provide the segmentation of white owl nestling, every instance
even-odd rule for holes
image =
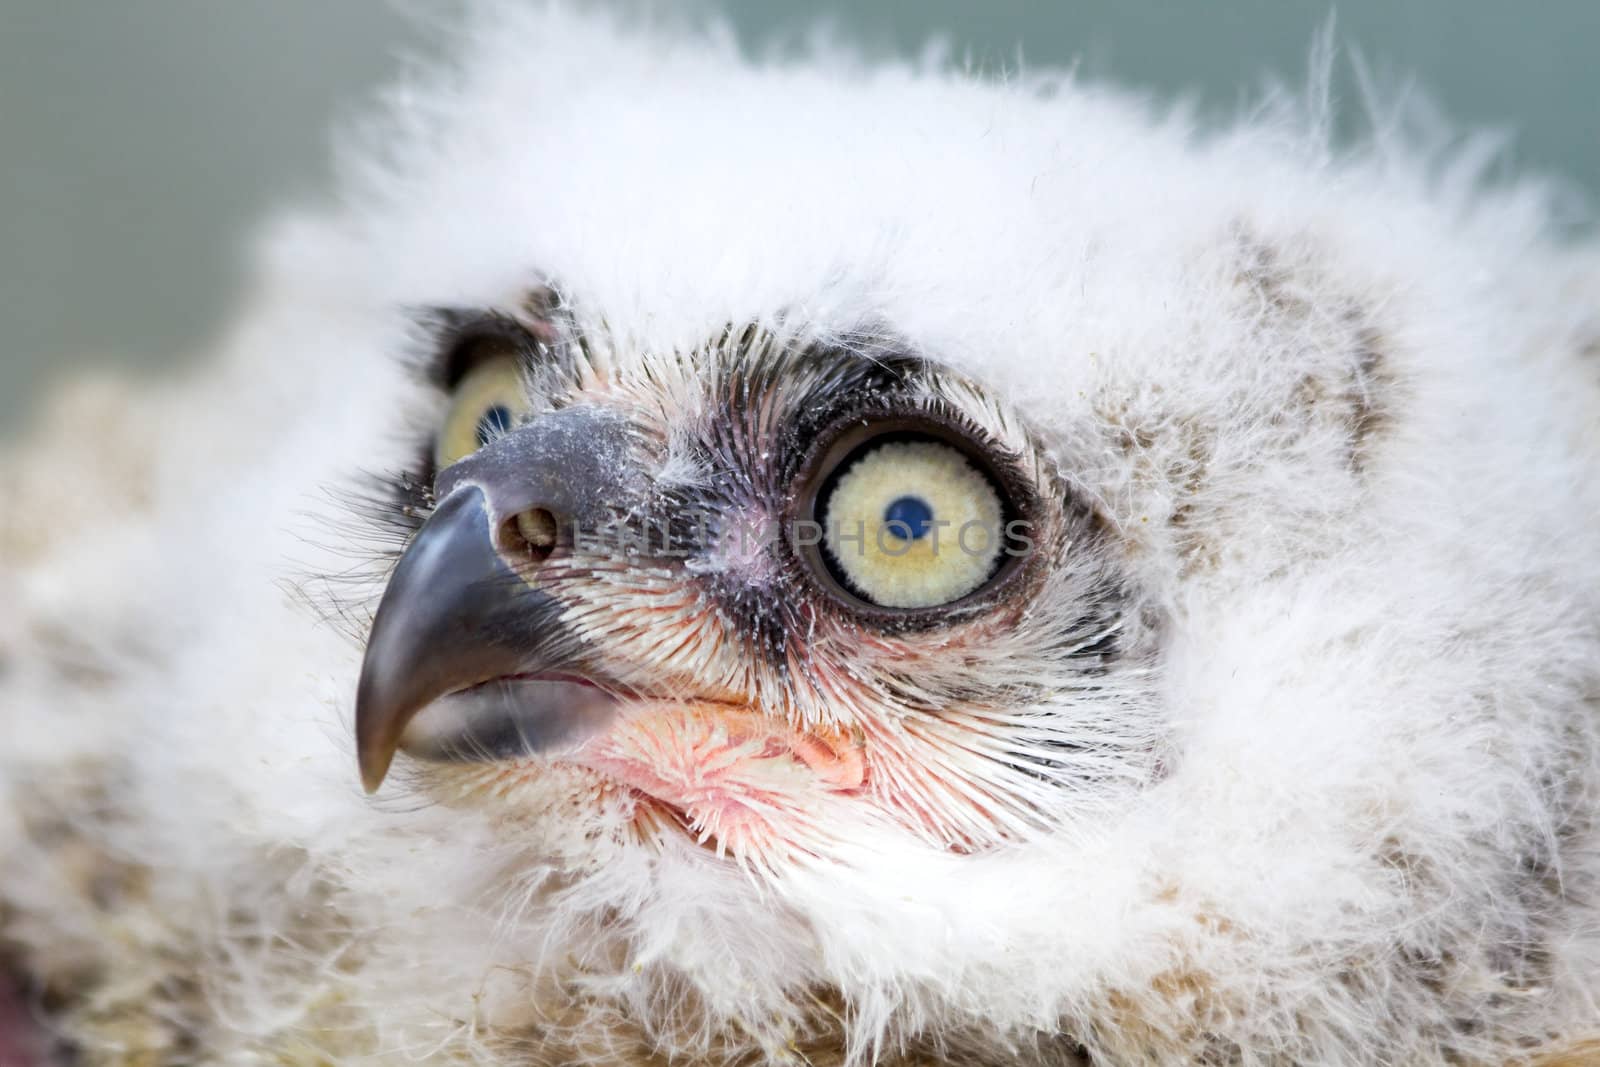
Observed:
[[[271,231],[248,306],[208,364],[182,380],[71,389],[0,462],[7,505],[0,530],[0,945],[55,1047],[84,1064],[923,1065],[1577,1063],[1600,1048],[1597,810],[1600,759],[1600,253],[1559,240],[1540,183],[1498,184],[1403,137],[1335,153],[1319,123],[1286,102],[1207,130],[1112,90],[1044,71],[999,78],[831,54],[751,63],[721,37],[530,5],[486,5],[468,18],[457,63],[396,93],[347,154],[336,202],[288,215]]]

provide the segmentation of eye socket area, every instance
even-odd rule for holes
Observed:
[[[434,459],[438,469],[446,468],[512,429],[527,416],[530,406],[519,360],[510,353],[500,352],[488,355],[473,365],[453,386],[449,408],[436,439]]]
[[[933,625],[948,618],[950,610],[985,603],[1020,569],[1028,542],[1013,523],[1026,517],[1030,495],[991,455],[991,446],[963,427],[921,414],[850,420],[836,432],[825,432],[800,476],[792,544],[820,589],[850,610],[895,625]]]

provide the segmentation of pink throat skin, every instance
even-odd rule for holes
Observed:
[[[714,699],[669,700],[565,675],[523,675],[500,678],[444,699],[415,717],[403,736],[402,747],[425,760],[451,750],[450,733],[484,720],[473,716],[527,715],[538,740],[527,755],[490,761],[496,790],[535,780],[552,768],[570,767],[622,788],[640,803],[638,816],[653,824],[651,813],[668,815],[665,825],[678,825],[701,843],[737,852],[774,846],[799,847],[807,827],[821,827],[819,808],[834,798],[863,795],[871,788],[863,736],[823,727],[795,728],[785,718],[763,712],[738,701]]]
[[[540,789],[553,771],[577,772],[575,793],[631,799],[632,806],[621,813],[641,841],[681,831],[701,845],[755,861],[826,852],[841,818],[897,828],[934,847],[965,855],[1013,841],[1020,819],[1003,796],[979,787],[951,787],[950,769],[962,760],[976,760],[970,738],[983,724],[957,715],[936,720],[867,718],[848,725],[795,723],[789,715],[752,705],[736,693],[671,698],[573,675],[531,674],[502,677],[442,699],[408,724],[400,746],[418,758],[456,764],[478,788],[508,797],[526,786]],[[472,757],[448,739],[463,729],[503,730],[506,715],[525,721],[530,734],[521,753]]]
[[[674,812],[692,835],[704,844],[714,838],[718,849],[738,849],[775,836],[792,840],[796,826],[809,823],[824,798],[858,794],[868,786],[868,766],[859,740],[817,730],[797,732],[772,719],[728,705],[655,702],[628,706],[611,729],[559,757],[557,761],[591,770]]]

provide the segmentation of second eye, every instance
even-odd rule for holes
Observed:
[[[529,405],[518,361],[509,356],[496,356],[479,364],[467,373],[454,388],[449,411],[437,439],[434,458],[440,470],[447,467],[513,429],[527,414]]]

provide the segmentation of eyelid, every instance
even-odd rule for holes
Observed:
[[[816,486],[819,479],[863,444],[901,429],[942,441],[967,457],[1020,512],[1035,512],[1038,503],[1033,486],[1013,456],[1002,450],[989,433],[955,410],[942,410],[924,405],[910,404],[869,411],[852,411],[826,425],[808,445],[806,458],[799,466],[795,484]]]
[[[444,391],[452,391],[468,373],[487,360],[500,356],[508,356],[526,365],[544,356],[548,348],[525,323],[503,312],[479,309],[437,309],[429,314],[433,321],[433,355],[429,361],[429,378]]]

